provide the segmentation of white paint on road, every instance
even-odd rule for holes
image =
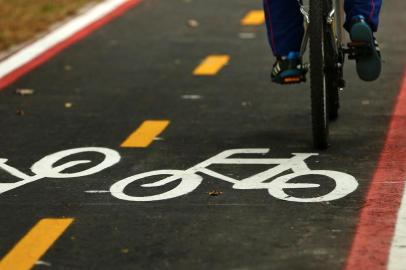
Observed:
[[[89,191],[85,191],[85,193],[96,194],[106,193],[110,193],[110,191],[108,190],[87,190]]]
[[[291,158],[268,158],[262,157],[268,153],[269,149],[234,149],[224,151],[186,170],[160,170],[147,172],[134,175],[118,181],[110,187],[110,191],[102,190],[89,190],[85,193],[110,193],[118,199],[132,201],[156,201],[170,199],[185,195],[193,191],[202,183],[203,179],[199,174],[205,174],[219,180],[231,183],[233,189],[246,190],[267,190],[270,195],[281,200],[304,203],[325,202],[336,200],[343,198],[357,189],[358,183],[353,176],[341,172],[329,170],[313,170],[308,167],[305,160],[319,154],[313,153],[293,153]],[[74,178],[92,175],[112,166],[119,162],[121,158],[119,153],[112,149],[97,147],[85,147],[61,151],[47,156],[36,162],[31,168],[34,175],[28,175],[6,164],[7,159],[0,159],[0,169],[22,180],[12,183],[8,181],[0,184],[0,194],[44,178],[52,178],[57,179]],[[268,169],[243,179],[237,179],[209,169],[210,165],[271,165]],[[162,180],[156,180],[152,183],[139,185],[144,188],[159,187],[179,181],[177,186],[166,192],[150,196],[133,196],[126,193],[126,188],[138,180],[143,180],[152,176],[160,176]],[[310,177],[307,182],[294,182],[290,180],[306,176],[314,176],[317,175],[335,181],[335,187],[324,195],[317,194],[304,197],[291,195],[287,191],[319,188],[324,184],[313,181]],[[74,155],[91,152],[101,154],[105,158],[93,165],[91,160],[83,160],[65,161],[63,160]],[[78,165],[90,163],[89,167],[75,172],[66,172],[66,170],[71,169]],[[231,157],[237,155],[249,155],[249,157],[241,158]],[[254,159],[253,155],[258,155]]]
[[[22,180],[13,183],[9,181],[4,183],[0,182],[0,194],[4,193],[35,181],[46,178],[73,178],[86,176],[94,174],[112,166],[120,161],[121,157],[117,151],[111,149],[98,147],[85,147],[83,148],[76,148],[62,151],[46,156],[32,165],[31,170],[34,174],[33,176],[24,173],[6,164],[7,159],[0,159],[0,169],[1,169],[7,172],[11,175]],[[68,157],[76,154],[87,153],[92,152],[104,155],[104,159],[96,165],[92,165],[88,168],[77,172],[62,172],[77,165],[91,163],[91,160],[79,160],[66,162],[56,166],[53,165]]]
[[[241,32],[243,33],[239,33],[238,35],[240,39],[254,39],[256,38],[256,34],[251,32]]]
[[[24,48],[15,54],[7,58],[2,62],[0,64],[0,78],[5,76],[24,65],[30,62],[42,54],[46,52],[58,44],[63,42],[81,30],[104,17],[114,10],[129,1],[127,0],[106,0],[92,8],[88,11],[69,21],[65,24],[28,46]]]
[[[182,95],[182,99],[191,100],[198,100],[202,98],[202,96],[198,95]]]
[[[39,260],[39,261],[36,262],[35,265],[47,266],[50,267],[51,265],[51,263],[44,261]]]
[[[257,158],[231,158],[231,156],[239,154],[265,154],[269,152],[269,149],[234,149],[225,151],[186,170],[160,170],[147,172],[131,176],[117,182],[111,186],[110,190],[112,195],[118,199],[132,201],[157,201],[175,198],[185,195],[193,191],[202,183],[203,177],[197,173],[202,173],[210,176],[216,179],[228,182],[232,184],[234,189],[267,189],[270,195],[281,200],[306,203],[321,202],[331,201],[343,198],[357,189],[358,183],[353,176],[341,172],[326,170],[312,170],[305,164],[305,159],[318,155],[313,153],[293,153],[293,157],[285,159]],[[310,175],[319,175],[324,176],[335,181],[335,188],[326,194],[307,198],[297,197],[288,194],[285,190],[306,189],[319,188],[321,184],[311,183],[311,181],[304,183],[289,182],[293,179]],[[260,164],[269,165],[278,165],[264,171],[240,180],[227,176],[209,169],[208,166],[219,164],[256,165]],[[177,186],[170,190],[160,194],[149,196],[131,196],[124,191],[129,185],[140,180],[145,181],[146,178],[160,176],[164,179],[148,184],[139,185],[144,188],[159,187],[175,182],[180,182]],[[293,173],[282,174],[293,170]]]
[[[388,270],[406,270],[406,192],[404,192],[403,195],[397,218],[395,231],[391,246],[390,251],[388,266]]]

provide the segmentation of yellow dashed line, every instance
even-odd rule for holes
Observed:
[[[42,219],[17,243],[14,247],[0,262],[0,270],[30,270],[34,265],[52,245],[68,227],[73,221],[73,219]]]
[[[229,62],[230,58],[228,55],[211,55],[207,57],[202,61],[202,62],[193,72],[194,75],[199,76],[213,76],[215,75]]]
[[[254,26],[263,24],[265,21],[265,16],[263,10],[253,10],[249,12],[248,12],[245,17],[241,20],[241,25],[248,26]]]
[[[148,120],[143,122],[141,126],[130,135],[121,145],[121,147],[132,148],[143,148],[148,147],[157,136],[165,130],[165,128],[169,125],[170,121],[164,120]]]

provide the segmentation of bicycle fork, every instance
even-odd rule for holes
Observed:
[[[300,7],[300,11],[302,14],[304,18],[304,34],[301,45],[300,52],[300,57],[303,57],[305,52],[307,48],[307,45],[309,41],[309,29],[310,21],[309,14],[305,9],[302,0],[298,0],[299,5]]]
[[[342,43],[342,35],[341,22],[342,24],[341,12],[336,13],[336,11],[342,9],[340,0],[336,0],[335,5],[328,14],[326,18],[327,24],[331,26],[331,30],[337,33],[337,40],[334,40],[333,44]],[[300,7],[300,11],[303,16],[304,20],[304,34],[301,45],[300,52],[300,56],[303,56],[307,48],[307,46],[310,37],[309,32],[310,18],[309,14],[304,7],[302,0],[298,0],[299,5]],[[335,22],[336,26],[334,31],[333,27]],[[335,50],[338,51],[337,45]]]
[[[343,8],[341,0],[335,0],[334,4],[328,14],[326,14],[326,24],[329,28],[324,31],[327,31],[330,39],[330,43],[333,47],[336,54],[335,66],[325,67],[326,72],[331,72],[334,74],[339,74],[339,79],[337,82],[337,86],[339,90],[343,90],[345,86],[345,82],[343,79],[343,75],[344,55],[346,54],[353,55],[352,50],[343,48],[342,23],[342,10]],[[299,6],[304,19],[304,34],[301,45],[300,52],[300,57],[303,57],[307,49],[310,37],[309,26],[311,22],[309,12],[305,8],[303,4],[303,0],[298,0]],[[302,64],[303,68],[309,70],[310,68],[310,64]]]

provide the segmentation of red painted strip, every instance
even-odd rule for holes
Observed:
[[[366,269],[381,270],[386,269],[390,249],[396,223],[398,210],[399,209],[406,179],[406,72],[403,81],[392,116],[386,140],[375,172],[367,194],[366,201],[360,215],[359,222],[347,262],[346,270],[355,270]]]
[[[2,90],[9,85],[24,75],[42,64],[66,48],[72,45],[80,40],[84,38],[99,28],[125,12],[131,8],[142,2],[142,0],[129,0],[99,20],[94,22],[76,33],[67,39],[61,42],[48,50],[31,61],[27,63],[0,79],[0,90]]]

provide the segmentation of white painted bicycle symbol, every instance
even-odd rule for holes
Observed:
[[[328,170],[310,170],[304,161],[309,157],[319,155],[314,153],[293,153],[293,157],[286,159],[256,158],[232,158],[231,156],[238,154],[267,154],[270,149],[236,149],[225,151],[213,157],[186,170],[159,170],[138,174],[119,181],[110,187],[110,191],[113,196],[122,200],[135,201],[154,201],[170,199],[184,195],[194,191],[202,182],[204,178],[197,173],[205,174],[218,179],[231,183],[234,189],[266,189],[271,196],[282,200],[296,202],[319,202],[336,200],[344,197],[356,190],[358,183],[353,176],[340,172]],[[320,184],[310,183],[290,183],[291,180],[305,175],[319,175],[327,177],[335,181],[335,188],[328,194],[316,197],[306,198],[295,197],[287,194],[284,190],[316,188],[320,187]],[[237,165],[252,164],[277,165],[267,170],[244,179],[238,180],[208,169],[209,166],[216,164],[239,164]],[[126,187],[136,181],[143,180],[150,176],[169,175],[168,177],[153,183],[141,185],[144,188],[164,186],[175,181],[181,181],[174,189],[161,194],[151,196],[141,197],[132,196],[125,193]],[[291,170],[294,172],[281,176],[277,176],[282,173]],[[269,182],[265,182],[274,177],[277,177]]]
[[[203,179],[201,173],[232,184],[233,189],[266,189],[271,196],[282,200],[294,202],[320,202],[336,200],[346,196],[357,189],[358,183],[353,176],[342,172],[327,170],[311,170],[304,161],[309,157],[319,155],[314,153],[293,153],[293,157],[285,159],[259,158],[233,158],[232,155],[248,155],[257,154],[266,155],[270,149],[235,149],[225,151],[186,170],[162,170],[152,171],[131,176],[117,182],[111,186],[110,191],[113,196],[121,200],[146,202],[170,199],[185,195],[195,190],[202,183]],[[61,151],[47,156],[36,162],[30,169],[35,175],[28,175],[11,166],[6,164],[7,159],[0,159],[0,169],[22,180],[13,183],[9,182],[0,183],[0,194],[7,192],[30,183],[46,178],[73,178],[82,177],[97,173],[118,163],[121,158],[119,153],[112,149],[97,147],[86,147]],[[319,188],[321,184],[308,182],[304,183],[290,182],[300,177],[311,175],[323,176],[334,181],[335,187],[325,195],[302,198],[287,194],[288,190]],[[235,179],[208,168],[209,166],[218,164],[253,165],[276,165],[266,170],[241,180]],[[126,193],[126,188],[131,184],[156,176],[166,176],[165,178],[148,184],[141,184],[143,188],[161,187],[176,182],[180,183],[171,190],[156,195],[148,196],[132,196]],[[90,152],[102,154],[104,159],[91,167],[77,172],[65,172],[80,164],[92,163],[90,160],[79,160],[67,162],[63,160],[73,155]]]

